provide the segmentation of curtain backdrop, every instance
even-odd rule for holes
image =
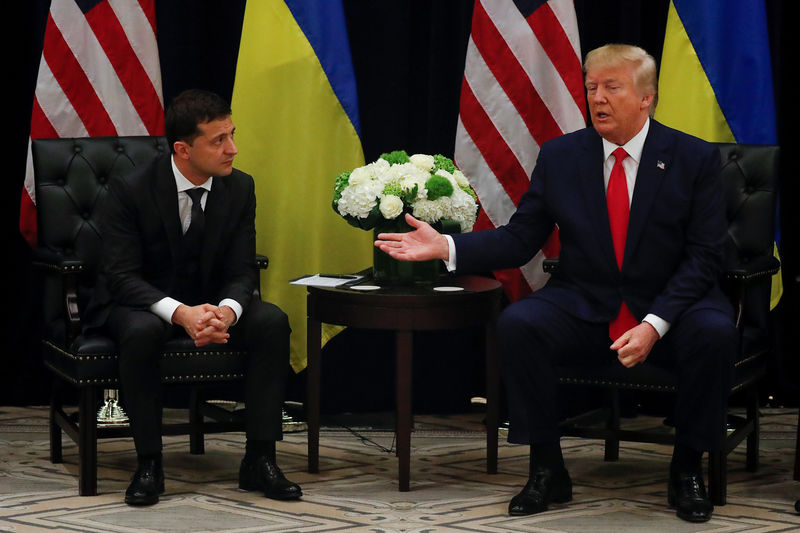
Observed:
[[[472,0],[343,0],[359,99],[362,145],[366,161],[374,160],[381,152],[398,148],[419,152],[452,155],[464,58],[471,20]],[[47,403],[50,376],[41,367],[37,333],[38,279],[31,268],[29,251],[18,230],[20,192],[23,180],[33,94],[49,0],[12,0],[4,3],[7,68],[6,133],[4,137],[8,163],[2,181],[3,192],[2,227],[9,272],[5,279],[8,325],[0,375],[0,405]],[[245,0],[155,0],[164,103],[187,87],[203,87],[231,99]],[[800,197],[795,178],[800,174],[797,161],[789,156],[795,136],[791,129],[797,121],[796,103],[788,100],[788,78],[796,68],[790,61],[789,34],[795,21],[781,0],[767,1],[780,144],[784,146],[781,226],[785,295],[776,312],[777,357],[768,392],[791,403],[797,400],[796,386],[780,376],[800,376],[788,346],[792,346],[783,326],[798,323],[796,279],[798,273],[797,232],[799,214],[789,207],[794,198]],[[625,42],[644,46],[659,62],[665,31],[669,0],[575,0],[583,53],[606,42]],[[439,352],[417,359],[425,376],[437,372],[468,373],[464,383],[481,383],[480,363],[465,342],[465,362],[438,369],[425,360],[443,360]],[[330,346],[333,360],[347,361],[348,342],[381,345],[378,333],[359,338],[355,334],[344,335]],[[362,372],[391,373],[391,363],[383,368],[375,361]],[[418,394],[437,395],[439,388],[420,384]],[[357,372],[344,365],[338,372]],[[453,339],[437,338],[430,345]],[[270,132],[265,124],[265,139]]]

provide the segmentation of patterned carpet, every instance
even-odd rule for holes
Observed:
[[[550,512],[530,517],[512,518],[506,515],[507,502],[524,482],[527,471],[527,449],[505,444],[501,445],[498,475],[486,475],[481,415],[417,416],[412,441],[411,492],[397,492],[397,465],[391,432],[368,427],[330,426],[322,432],[320,474],[306,473],[306,440],[304,432],[289,434],[278,447],[279,463],[291,479],[301,484],[305,493],[301,502],[277,502],[236,489],[236,474],[244,443],[242,434],[225,434],[207,438],[206,455],[189,455],[187,437],[165,438],[166,493],[158,505],[148,508],[128,508],[121,500],[136,461],[130,439],[103,440],[99,445],[99,496],[77,497],[76,448],[65,437],[64,464],[54,465],[48,461],[46,408],[0,408],[0,531],[63,532],[308,532],[331,531],[376,532],[511,531],[534,532],[609,532],[658,531],[681,532],[800,531],[800,516],[794,512],[793,503],[800,495],[800,486],[792,478],[797,410],[764,410],[763,417],[761,468],[756,474],[745,472],[743,450],[736,450],[730,459],[728,505],[718,508],[710,523],[695,525],[678,520],[666,506],[666,473],[671,450],[664,446],[623,444],[618,463],[603,463],[600,442],[565,438],[564,454],[576,487],[572,503],[552,506]]]

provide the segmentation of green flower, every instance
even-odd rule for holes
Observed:
[[[403,198],[403,191],[399,184],[393,183],[388,183],[384,188],[382,192],[385,195],[390,195],[397,196]]]
[[[349,184],[349,177],[352,171],[347,171],[342,173],[335,179],[333,200],[332,204],[335,211],[337,210],[338,204],[344,190]]]
[[[405,150],[397,150],[387,153],[383,153],[380,157],[385,160],[392,164],[400,164],[409,162],[410,158]]]
[[[449,197],[453,192],[453,187],[450,181],[445,176],[434,175],[426,181],[425,186],[428,191],[427,198],[432,201],[442,197]]]
[[[472,197],[474,201],[478,201],[477,195],[473,189],[469,186],[460,186],[460,190],[461,189]]]
[[[442,169],[452,174],[456,169],[454,162],[450,159],[440,154],[436,154],[433,156],[434,160],[434,168],[432,172],[434,175],[437,170]]]

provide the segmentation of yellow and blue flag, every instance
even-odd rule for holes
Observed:
[[[670,0],[659,78],[659,98],[655,118],[667,125],[712,142],[777,145],[777,133],[766,8],[763,0]],[[771,309],[777,304],[783,292],[780,271],[772,280]]]
[[[364,165],[364,157],[360,140],[356,86],[341,0],[278,0],[247,2],[245,12],[232,99],[233,116],[239,153],[235,166],[255,176],[257,198],[257,252],[269,255],[270,267],[262,276],[263,298],[280,306],[289,316],[292,329],[291,362],[295,371],[303,370],[306,362],[306,291],[304,287],[290,285],[288,280],[310,273],[359,271],[372,264],[372,233],[355,230],[331,209],[334,179],[342,172]]]

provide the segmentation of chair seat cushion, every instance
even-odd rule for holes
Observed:
[[[233,349],[223,345],[212,345],[198,349],[189,338],[176,338],[168,341],[161,355],[160,368],[162,382],[167,383],[192,382],[222,382],[242,379],[245,373],[247,354],[244,350]],[[48,340],[44,340],[44,363],[65,380],[79,386],[118,386],[118,353],[114,344],[110,338],[100,335],[81,335],[75,340],[70,348],[66,349]]]

